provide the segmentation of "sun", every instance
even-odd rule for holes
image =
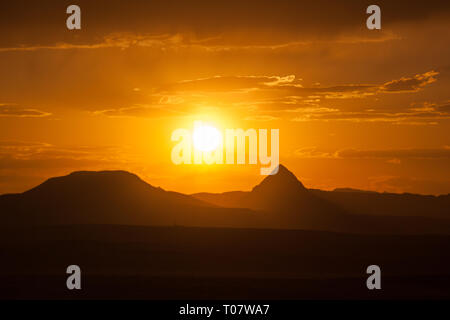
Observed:
[[[222,141],[222,135],[220,131],[216,128],[210,125],[199,123],[194,127],[193,135],[192,136],[194,148],[200,151],[205,152],[212,151],[218,148]]]

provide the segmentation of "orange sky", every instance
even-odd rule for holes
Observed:
[[[348,1],[331,4],[327,1],[192,1],[129,1],[119,4],[108,1],[76,1],[82,11],[82,28],[79,32],[66,30],[66,1],[11,2],[2,6],[0,15],[0,193],[25,191],[49,177],[79,170],[124,169],[136,173],[151,184],[182,192],[215,191],[249,189],[261,180],[259,165],[174,166],[171,161],[171,132],[178,128],[192,128],[193,120],[206,120],[220,128],[280,128],[280,161],[296,174],[307,187],[327,189],[346,187],[381,191],[442,194],[450,192],[450,89],[450,6],[447,1],[414,1],[378,2],[382,11],[382,28],[379,32],[366,30],[365,1]]]

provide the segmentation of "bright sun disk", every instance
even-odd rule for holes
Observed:
[[[213,126],[207,125],[201,125],[194,127],[193,136],[192,135],[193,140],[194,148],[200,151],[205,152],[212,151],[218,148],[222,140],[222,136],[219,130]]]

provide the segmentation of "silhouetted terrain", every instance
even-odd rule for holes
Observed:
[[[153,187],[133,174],[123,171],[103,171],[101,172],[76,172],[63,177],[51,178],[40,185],[21,194],[10,194],[0,196],[0,209],[3,225],[50,225],[73,224],[112,224],[135,225],[184,225],[207,226],[215,225],[226,226],[245,226],[254,225],[259,222],[254,217],[255,213],[246,209],[237,210],[217,207],[203,202],[190,196]]]
[[[381,194],[373,192],[352,191],[348,190],[331,192],[306,189],[300,181],[288,170],[284,166],[280,165],[278,174],[266,178],[250,192],[227,192],[219,194],[207,193],[199,193],[192,195],[196,198],[220,206],[232,208],[248,208],[253,210],[264,211],[272,223],[272,227],[322,230],[363,233],[390,233],[394,234],[409,233],[450,233],[450,195],[440,197],[402,194]]]
[[[338,189],[334,191],[310,190],[311,192],[324,199],[343,208],[350,213],[358,214],[404,216],[421,216],[450,219],[450,194],[437,196],[429,195],[405,194],[399,194],[340,190]]]
[[[204,193],[190,196],[153,187],[132,174],[122,171],[76,172],[64,177],[53,178],[24,193],[0,196],[1,225],[0,230],[1,298],[64,298],[219,299],[269,299],[450,298],[450,221],[446,212],[446,197],[383,194],[346,190],[328,192],[308,189],[285,167],[280,166],[279,174],[267,177],[250,192]],[[83,277],[81,291],[68,291],[65,285],[67,265],[79,264]],[[380,265],[382,272],[382,291],[369,291],[366,287],[366,267],[373,264]],[[415,217],[405,216],[411,200]]]
[[[356,192],[329,192],[306,189],[290,171],[281,165],[278,174],[267,177],[250,192],[228,192],[221,194],[200,193],[190,196],[153,187],[133,174],[123,171],[75,172],[67,176],[50,179],[27,192],[0,196],[0,205],[3,225],[111,224],[158,226],[189,226],[273,228],[323,230],[358,233],[381,233],[402,234],[441,233],[450,234],[450,219],[443,219],[448,217],[448,196],[436,197],[405,195],[391,195]],[[415,199],[411,215],[405,214],[410,199]],[[414,204],[419,201],[423,206]]]
[[[250,192],[235,191],[218,194],[208,193],[199,193],[192,195],[196,198],[207,202],[226,207],[240,207],[258,209],[278,210],[280,204],[294,210],[293,206],[305,211],[311,212],[312,201],[321,202],[322,208],[318,203],[313,207],[321,212],[325,211],[342,212],[351,214],[397,216],[408,216],[450,219],[450,195],[433,196],[429,195],[405,194],[379,193],[372,191],[359,190],[348,188],[339,188],[332,191],[325,191],[314,189],[306,189],[296,177],[280,164],[279,174],[267,177],[264,181]]]

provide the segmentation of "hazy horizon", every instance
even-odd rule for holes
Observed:
[[[66,174],[44,178],[41,182],[39,182],[31,187],[21,191],[16,192],[12,192],[0,193],[0,196],[5,194],[9,194],[22,193],[40,185],[48,180],[52,178],[59,178],[68,176],[75,173],[85,172],[94,173],[108,172],[112,173],[117,172],[124,172],[129,174],[136,175],[140,179],[146,183],[152,186],[161,188],[166,191],[179,192],[188,195],[193,195],[199,193],[218,193],[216,194],[231,192],[235,191],[244,192],[250,192],[254,187],[262,182],[267,176],[257,176],[252,186],[248,189],[235,189],[237,188],[221,191],[217,191],[201,190],[193,192],[187,192],[187,193],[176,190],[168,189],[162,185],[158,185],[144,178],[133,172],[117,169],[105,169],[101,170],[85,170],[73,171]],[[373,190],[363,189],[359,189],[348,187],[337,187],[328,189],[322,188],[312,188],[305,184],[293,173],[302,184],[308,189],[314,190],[331,191],[344,191],[342,192],[352,191],[359,192],[357,191],[366,192],[386,193],[395,194],[413,194],[427,196],[431,195],[434,196],[444,196],[450,193],[436,194],[426,194],[403,192],[390,192]]]

